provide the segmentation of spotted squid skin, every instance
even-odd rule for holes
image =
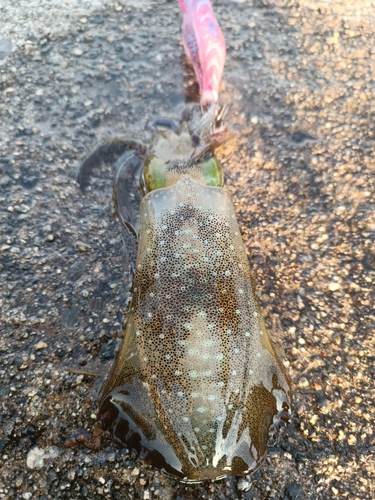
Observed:
[[[222,188],[206,186],[186,175],[173,186],[152,191],[143,198],[140,207],[139,243],[132,299],[124,329],[123,343],[111,372],[101,392],[99,415],[103,423],[120,443],[138,451],[143,460],[186,481],[217,479],[226,475],[243,475],[254,471],[264,459],[270,435],[275,432],[280,422],[289,419],[291,389],[283,367],[273,348],[259,309],[245,248],[241,238],[232,201],[228,193]]]

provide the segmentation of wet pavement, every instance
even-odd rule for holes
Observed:
[[[144,465],[105,435],[102,450],[95,452],[81,446],[67,449],[63,442],[78,428],[92,429],[97,414],[96,394],[103,377],[76,372],[107,372],[119,343],[129,284],[119,224],[113,214],[110,165],[104,169],[85,196],[80,193],[76,180],[79,163],[100,142],[111,136],[130,136],[142,131],[147,120],[161,115],[179,117],[186,97],[193,98],[197,88],[183,59],[178,2],[145,0],[141,3],[132,1],[69,10],[65,1],[60,6],[60,20],[65,15],[66,23],[60,22],[55,10],[41,9],[37,24],[13,27],[9,10],[0,45],[0,186],[0,309],[0,499],[78,498],[160,499],[371,499],[375,497],[374,291],[375,269],[374,143],[375,3],[367,1],[256,0],[245,2],[214,2],[228,46],[221,100],[229,106],[228,123],[237,135],[236,150],[225,163],[226,187],[233,196],[242,233],[251,259],[266,320],[294,386],[294,425],[287,429],[260,469],[250,478],[232,478],[214,483],[185,486]]]

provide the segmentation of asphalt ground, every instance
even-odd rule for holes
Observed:
[[[226,188],[233,196],[243,237],[249,253],[266,319],[294,385],[294,419],[262,466],[251,478],[232,478],[214,483],[185,486],[142,464],[129,451],[119,449],[108,435],[104,435],[102,449],[96,453],[82,446],[66,448],[63,441],[79,428],[92,429],[97,411],[96,393],[103,378],[68,370],[107,372],[119,344],[129,286],[119,224],[113,213],[110,165],[83,197],[75,181],[81,160],[107,137],[141,134],[147,120],[159,115],[178,117],[186,101],[196,96],[196,85],[184,61],[178,4],[174,1],[155,1],[85,4],[24,0],[1,7],[0,78],[0,310],[0,499],[81,499],[155,499],[375,499],[374,295],[375,263],[374,122],[375,4],[367,1],[282,1],[214,2],[227,43],[227,58],[220,100],[229,105],[228,124],[237,135],[236,147],[225,163]]]

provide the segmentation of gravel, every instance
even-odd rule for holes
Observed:
[[[263,467],[249,478],[230,478],[214,483],[184,486],[143,464],[104,434],[101,451],[64,447],[64,440],[80,429],[90,432],[95,421],[97,392],[119,344],[129,285],[119,223],[114,219],[110,184],[114,169],[104,168],[84,197],[75,183],[80,162],[103,139],[116,135],[131,136],[142,131],[147,120],[159,115],[178,117],[185,100],[193,97],[197,88],[184,62],[180,36],[179,8],[176,1],[98,2],[20,0],[0,6],[0,115],[0,309],[0,499],[106,498],[111,499],[323,499],[371,499],[375,497],[374,371],[375,187],[373,160],[375,101],[374,1],[253,0],[246,2],[214,2],[229,47],[220,99],[229,105],[228,122],[237,135],[236,150],[225,164],[226,186],[233,196],[243,236],[250,255],[265,316],[294,386],[294,419],[267,458]]]

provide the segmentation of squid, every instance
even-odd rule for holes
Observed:
[[[119,444],[135,451],[147,463],[186,482],[220,479],[228,475],[248,475],[259,467],[278,432],[291,418],[291,389],[288,377],[269,335],[259,307],[254,281],[231,197],[224,187],[224,174],[216,152],[231,137],[227,130],[208,122],[207,113],[201,121],[180,122],[167,119],[157,119],[150,123],[147,140],[112,140],[103,145],[83,162],[79,176],[81,187],[86,187],[99,162],[118,156],[114,188],[117,213],[129,237],[134,256],[132,295],[123,329],[123,341],[111,370],[101,390],[98,418]]]

